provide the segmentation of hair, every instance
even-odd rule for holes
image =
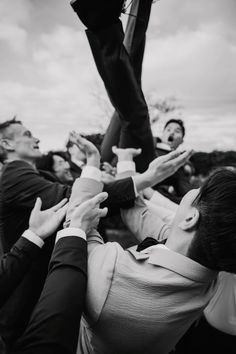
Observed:
[[[22,122],[21,121],[16,119],[16,116],[13,117],[13,118],[2,123],[0,123],[0,137],[3,138],[7,138],[7,136],[5,136],[5,132],[7,128],[14,124],[21,124],[22,126]]]
[[[224,271],[236,273],[236,172],[225,168],[220,168],[213,172],[204,183],[200,190],[200,192],[193,204],[199,211],[200,216],[197,227],[197,231],[189,249],[188,256],[193,259],[209,268],[219,271]]]
[[[172,123],[175,123],[179,125],[182,131],[183,137],[185,136],[185,129],[184,122],[180,119],[173,119],[175,118],[168,120],[165,125],[164,128],[165,130],[167,126]]]
[[[55,155],[62,157],[64,160],[68,161],[68,157],[66,152],[57,150],[59,151],[50,151],[46,154],[37,159],[36,164],[37,169],[51,172],[55,172],[53,170],[53,166],[54,162],[53,157]]]

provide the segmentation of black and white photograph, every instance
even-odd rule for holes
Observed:
[[[236,0],[0,0],[0,354],[236,354]]]

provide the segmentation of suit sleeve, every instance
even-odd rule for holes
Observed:
[[[18,341],[12,353],[16,354],[71,354],[76,352],[81,316],[84,304],[87,279],[87,243],[83,239],[72,236],[59,239],[56,245],[50,262],[48,275],[41,295],[29,322],[28,326],[24,334]]]
[[[130,208],[134,205],[135,197],[135,192],[134,185],[133,181],[131,177],[127,177],[129,178],[120,179],[118,180],[105,185],[103,190],[107,192],[108,194],[108,198],[102,205],[102,207],[107,206],[110,215],[120,208]]]
[[[0,262],[0,307],[4,305],[4,304],[20,283],[24,277],[33,261],[37,257],[41,250],[40,248],[33,243],[29,241],[25,238],[21,237],[12,248],[11,251],[3,256]]]
[[[4,191],[4,201],[5,205],[10,206],[14,205],[14,208],[28,209],[32,209],[34,205],[36,198],[39,197],[42,199],[43,209],[46,209],[51,207],[57,203],[62,199],[70,196],[71,188],[55,182],[51,182],[47,180],[43,177],[32,167],[27,163],[23,161],[14,161],[9,163],[4,172],[2,179],[2,187]]]

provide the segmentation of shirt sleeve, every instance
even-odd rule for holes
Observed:
[[[29,229],[25,231],[22,235],[22,237],[23,237],[29,240],[29,241],[33,243],[37,246],[41,248],[43,247],[44,243],[44,241],[39,236],[35,234],[32,230]]]
[[[86,235],[84,231],[82,229],[73,227],[69,227],[67,228],[66,228],[57,232],[56,240],[55,242],[56,244],[58,240],[64,237],[71,236],[73,236],[81,238],[85,240],[86,242]]]
[[[81,174],[81,178],[89,178],[95,180],[99,182],[101,182],[101,180],[102,172],[97,168],[93,166],[90,166],[86,165],[83,169]]]

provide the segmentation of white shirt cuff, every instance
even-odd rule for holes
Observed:
[[[131,177],[133,182],[134,189],[135,195],[135,197],[138,197],[139,194],[138,194],[135,182],[133,178],[134,177]]]
[[[101,182],[101,178],[102,174],[100,170],[97,167],[91,166],[86,165],[83,169],[81,174],[81,178],[89,178],[95,180],[99,182]]]
[[[27,239],[31,242],[38,246],[38,247],[42,248],[44,244],[44,241],[37,235],[32,231],[29,229],[25,231],[24,232],[21,236]]]
[[[121,161],[117,163],[117,174],[121,174],[121,173],[129,171],[136,172],[136,166],[134,162],[132,161]]]
[[[58,232],[57,233],[56,239],[55,243],[61,238],[69,236],[73,236],[83,238],[86,242],[86,236],[85,232],[81,229],[72,227],[68,227],[68,228],[61,230]]]

